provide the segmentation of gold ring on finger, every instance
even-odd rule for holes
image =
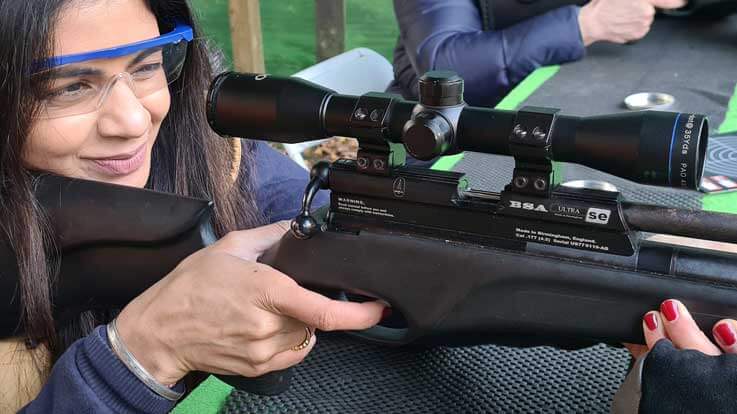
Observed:
[[[311,341],[311,340],[313,333],[310,327],[306,326],[304,327],[305,331],[305,337],[301,343],[291,349],[294,351],[300,351],[308,347]]]

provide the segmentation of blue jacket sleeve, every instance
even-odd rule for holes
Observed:
[[[257,142],[255,146],[255,160],[256,164],[254,181],[255,185],[256,201],[259,210],[269,223],[293,219],[301,209],[302,197],[309,179],[309,173],[289,158],[275,150],[263,142]],[[327,191],[320,191],[312,204],[313,209],[327,204],[329,199]]]
[[[578,23],[578,6],[563,7],[529,19],[502,30],[483,31],[481,15],[473,0],[394,0],[395,13],[400,27],[401,42],[416,73],[421,74],[433,69],[452,69],[465,79],[465,96],[470,104],[479,105],[497,102],[513,87],[540,66],[564,63],[582,58],[585,52]]]
[[[52,413],[57,414],[78,413],[167,413],[173,409],[175,403],[155,394],[142,382],[136,378],[115,355],[109,345],[105,328],[102,326],[97,328],[88,336],[75,342],[61,357],[56,363],[47,382],[36,398],[19,412],[24,414],[41,413]],[[179,383],[177,391],[183,391],[183,386]]]

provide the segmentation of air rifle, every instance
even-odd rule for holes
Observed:
[[[598,341],[642,343],[641,316],[667,298],[681,298],[704,330],[723,317],[737,315],[737,257],[728,253],[646,241],[643,234],[658,233],[724,242],[737,242],[737,216],[626,202],[611,184],[583,181],[558,185],[552,161],[575,162],[641,183],[696,190],[701,177],[708,138],[708,123],[703,115],[651,111],[584,118],[562,115],[556,109],[527,107],[515,112],[467,106],[463,101],[463,80],[453,73],[440,71],[427,73],[419,82],[419,102],[406,101],[393,94],[374,93],[348,97],[299,79],[235,73],[222,74],[213,82],[208,99],[208,118],[213,129],[222,135],[257,137],[286,144],[334,136],[357,137],[359,147],[356,159],[316,164],[304,196],[303,211],[293,220],[292,231],[261,259],[296,279],[300,284],[322,291],[356,293],[386,300],[402,318],[402,323],[369,329],[359,335],[378,343],[403,344],[414,342],[454,345],[494,342],[575,347]],[[468,151],[514,156],[515,167],[510,181],[500,193],[472,189],[462,173],[405,167],[406,152],[419,160]],[[330,206],[314,216],[309,213],[313,196],[321,189],[331,190]]]
[[[214,80],[208,98],[208,118],[213,128],[224,135],[256,137],[288,143],[337,135],[357,137],[360,146],[357,159],[317,164],[304,196],[303,211],[294,219],[293,230],[260,259],[296,279],[303,285],[344,299],[355,293],[387,300],[401,318],[401,323],[369,329],[357,334],[372,341],[391,344],[422,343],[460,345],[489,342],[580,347],[594,342],[641,342],[640,317],[670,296],[685,301],[702,329],[737,312],[737,260],[730,254],[644,241],[642,232],[671,234],[725,242],[737,241],[737,219],[729,215],[627,203],[609,184],[586,182],[557,185],[552,160],[577,162],[643,183],[694,189],[700,180],[707,141],[707,121],[702,115],[652,112],[585,118],[565,116],[552,109],[524,108],[518,112],[469,107],[462,100],[463,81],[453,74],[435,72],[422,77],[420,102],[409,102],[390,94],[342,95],[299,79],[227,73]],[[119,308],[171,271],[184,257],[216,241],[210,226],[211,201],[41,173],[36,179],[35,194],[50,221],[61,267],[52,291],[57,322],[61,324],[84,310]],[[407,151],[419,160],[466,150],[514,156],[516,165],[511,181],[500,194],[470,189],[462,173],[404,167]],[[22,334],[17,268],[11,242],[0,240],[0,304],[0,338]],[[224,380],[259,393],[275,393],[288,383],[289,373],[278,373],[256,387],[234,377]],[[331,191],[331,204],[313,216],[310,209],[313,196],[323,188]]]

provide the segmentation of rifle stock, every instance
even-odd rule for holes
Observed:
[[[182,259],[213,242],[215,238],[210,225],[213,202],[141,189],[46,174],[36,177],[35,194],[47,217],[60,266],[60,270],[52,294],[57,323],[61,325],[69,318],[85,310],[121,308],[136,296],[170,272]],[[22,334],[20,324],[21,316],[16,258],[10,244],[5,242],[0,249],[0,303],[6,304],[0,315],[0,338]]]
[[[600,342],[615,344],[623,342],[644,343],[641,316],[668,298],[678,298],[688,306],[698,324],[707,332],[716,321],[737,315],[737,263],[733,256],[707,253],[693,248],[672,248],[645,242],[636,256],[624,257],[531,244],[522,252],[465,241],[460,233],[456,239],[430,237],[399,230],[371,227],[359,232],[323,231],[307,240],[300,240],[289,234],[262,257],[262,261],[293,277],[301,284],[317,290],[352,292],[383,299],[402,315],[406,326],[396,327],[378,326],[356,335],[378,343],[397,345],[415,342],[450,346],[489,343],[522,346],[551,345],[567,349],[584,347]],[[674,263],[663,273],[642,269],[648,263],[666,257]]]
[[[215,242],[216,238],[211,226],[213,203],[207,200],[180,196],[148,190],[46,174],[37,176],[35,184],[35,195],[47,216],[60,265],[58,276],[52,292],[55,321],[60,327],[84,311],[119,309],[168,274],[187,256]],[[22,315],[20,306],[18,269],[15,254],[8,242],[0,244],[0,303],[4,304],[0,317],[0,339],[22,335]],[[258,394],[270,395],[282,392],[289,386],[292,370],[272,372],[260,378],[248,378],[236,376],[219,376],[223,380],[243,390]]]

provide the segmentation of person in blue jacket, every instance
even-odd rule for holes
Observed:
[[[300,167],[263,144],[220,138],[209,128],[205,114],[205,95],[213,76],[209,50],[199,34],[186,0],[16,0],[0,2],[0,236],[9,241],[16,253],[20,280],[17,294],[24,312],[17,338],[0,340],[0,411],[38,413],[169,412],[184,392],[183,379],[195,371],[256,376],[298,364],[315,345],[314,330],[365,329],[379,322],[386,306],[379,302],[353,303],[334,301],[298,286],[290,277],[255,260],[285,233],[284,221],[296,214],[308,175]],[[171,273],[130,302],[119,312],[86,312],[70,322],[56,325],[50,293],[56,270],[41,211],[33,199],[31,170],[210,199],[216,204],[213,224],[220,241],[185,258]]]
[[[545,2],[561,4],[550,0],[394,0],[394,10],[399,25],[400,33],[394,55],[395,82],[389,90],[400,93],[407,99],[417,100],[417,79],[429,70],[448,69],[457,72],[465,81],[465,99],[468,104],[476,106],[494,106],[515,86],[538,67],[580,60],[585,54],[585,47],[600,41],[623,43],[637,40],[645,36],[649,30],[657,9],[674,9],[686,6],[687,0],[592,0],[582,7],[571,5],[557,8],[516,22],[504,13],[533,14]],[[499,23],[511,20],[515,23],[503,28]],[[580,0],[567,3],[587,3]]]

